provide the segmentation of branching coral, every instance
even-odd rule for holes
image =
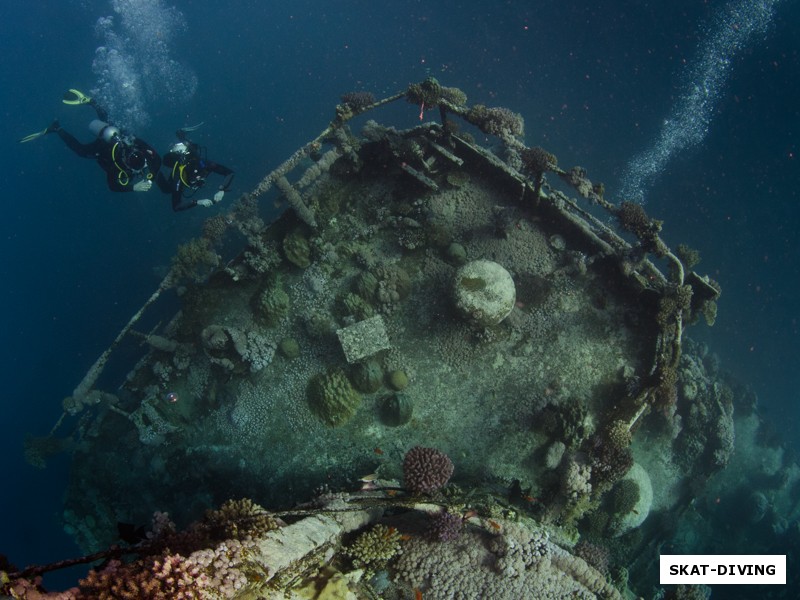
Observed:
[[[173,598],[177,600],[200,600],[206,596],[202,592],[211,588],[209,579],[198,566],[179,555],[169,555],[164,557],[125,565],[117,561],[111,561],[102,571],[90,571],[86,578],[80,581],[82,597],[93,598],[100,600],[155,600],[165,598]]]
[[[503,107],[488,107],[478,104],[470,108],[465,115],[466,120],[479,128],[485,133],[503,138],[508,136],[512,137],[524,135],[524,120],[521,115]]]
[[[599,490],[605,490],[616,481],[626,474],[633,464],[633,457],[629,447],[630,437],[612,435],[619,429],[613,428],[596,434],[588,441],[588,449],[592,471],[592,483]]]
[[[203,523],[210,533],[216,539],[228,539],[245,540],[250,537],[260,537],[269,531],[278,529],[279,523],[268,511],[248,498],[237,500],[230,500],[224,503],[219,509],[207,511]]]
[[[520,152],[525,169],[536,177],[547,171],[553,170],[557,165],[557,158],[551,153],[538,146],[526,148]]]
[[[336,123],[340,125],[343,124],[358,114],[366,110],[375,103],[375,98],[372,93],[363,91],[355,91],[343,94],[340,98],[341,102],[336,108]]]
[[[520,152],[520,156],[524,169],[533,177],[535,184],[534,197],[538,198],[544,179],[544,173],[552,170],[557,167],[557,160],[555,156],[542,148],[538,147],[525,148]]]
[[[463,91],[455,87],[447,87],[443,86],[441,89],[441,99],[453,107],[456,108],[465,106],[467,102],[467,96]]]
[[[354,566],[374,571],[381,569],[400,551],[400,545],[401,535],[396,528],[380,524],[377,524],[357,537],[350,546],[346,548],[345,553],[352,559]]]
[[[668,250],[659,236],[663,222],[649,217],[641,205],[633,202],[623,201],[616,210],[616,216],[622,228],[632,233],[640,240],[645,251],[651,252],[657,256],[662,257],[666,255]]]
[[[440,511],[431,516],[426,529],[426,536],[430,541],[446,542],[455,540],[461,535],[464,525],[461,515],[456,514],[446,511]]]
[[[353,111],[357,112],[363,110],[375,102],[375,96],[371,92],[361,91],[355,91],[343,94],[340,99],[342,103],[348,105]]]
[[[212,244],[217,242],[222,238],[226,231],[228,226],[228,220],[222,215],[218,214],[206,219],[203,224],[203,238],[207,239]]]
[[[219,265],[219,257],[214,251],[210,241],[206,238],[197,238],[179,246],[172,262],[172,273],[175,280],[187,279],[197,282],[202,281],[208,275],[209,271]]]
[[[454,470],[453,463],[447,455],[437,449],[415,446],[406,453],[403,464],[403,470],[405,487],[415,494],[424,493],[431,493],[443,487],[449,480]]]
[[[426,108],[433,108],[438,106],[442,93],[442,87],[438,81],[434,77],[429,77],[420,83],[410,84],[406,92],[406,100],[410,103],[422,106]]]

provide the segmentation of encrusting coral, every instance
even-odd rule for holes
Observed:
[[[393,567],[397,580],[413,588],[424,589],[424,597],[433,600],[452,598],[491,598],[495,600],[517,600],[521,598],[534,598],[546,600],[560,600],[566,598],[605,598],[611,600],[621,600],[622,596],[615,588],[606,582],[604,575],[576,556],[572,556],[548,540],[545,533],[538,530],[530,530],[512,522],[494,521],[499,530],[493,535],[481,530],[467,530],[456,540],[446,543],[419,538],[409,540]]]
[[[429,77],[422,82],[409,85],[406,94],[406,100],[410,103],[422,106],[425,108],[433,108],[438,106],[442,92],[442,87],[438,81],[434,77]]]

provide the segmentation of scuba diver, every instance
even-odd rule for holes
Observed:
[[[108,187],[114,192],[148,191],[152,185],[152,179],[161,167],[161,158],[155,149],[140,139],[123,133],[116,127],[108,122],[108,113],[92,99],[76,89],[71,89],[63,95],[64,104],[75,105],[88,104],[96,110],[97,118],[90,122],[89,129],[97,137],[91,143],[83,144],[61,127],[58,120],[53,121],[46,129],[22,138],[21,143],[28,142],[51,133],[56,133],[71,150],[83,158],[93,158],[106,173]]]
[[[163,192],[171,195],[173,211],[182,211],[196,206],[209,207],[222,200],[234,177],[234,171],[218,163],[208,160],[204,156],[206,150],[188,139],[187,133],[197,129],[201,124],[180,129],[175,133],[179,141],[173,145],[163,159],[164,166],[170,169],[169,177],[164,176],[163,172],[159,172],[156,179],[159,189]],[[205,180],[212,172],[225,177],[212,199],[193,199],[194,194],[205,185]]]

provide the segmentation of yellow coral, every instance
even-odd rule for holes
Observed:
[[[355,566],[361,568],[366,568],[370,570],[377,570],[381,568],[399,552],[400,546],[401,534],[393,527],[377,524],[372,528],[358,536],[355,540],[346,550],[347,555],[351,557]]]

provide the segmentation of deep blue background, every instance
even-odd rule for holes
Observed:
[[[150,101],[151,123],[138,134],[160,149],[167,149],[177,126],[206,121],[198,136],[209,148],[210,157],[238,171],[232,198],[252,188],[262,176],[326,126],[341,93],[366,89],[381,98],[429,75],[466,91],[470,102],[506,106],[526,117],[526,143],[544,146],[556,154],[562,166],[581,164],[593,179],[605,181],[611,198],[628,159],[651,143],[680,91],[681,75],[694,56],[706,24],[724,2],[582,2],[567,0],[486,2],[400,1],[277,2],[196,0],[172,3],[183,12],[189,28],[170,42],[173,55],[196,72],[200,83],[194,98],[179,105]],[[173,214],[165,195],[109,193],[97,165],[74,157],[53,135],[21,146],[15,140],[58,119],[84,140],[89,109],[62,105],[61,94],[70,86],[89,90],[96,82],[90,66],[99,41],[92,32],[97,18],[112,13],[108,1],[6,1],[0,21],[2,118],[0,125],[0,245],[1,441],[4,472],[0,509],[0,550],[19,564],[51,561],[77,553],[58,523],[68,461],[55,461],[43,472],[25,465],[21,448],[25,433],[46,434],[61,412],[60,403],[155,287],[177,244],[197,235],[208,210]],[[796,42],[800,21],[798,2],[784,1],[769,32],[737,56],[705,142],[673,160],[648,195],[648,212],[666,221],[665,236],[670,244],[684,242],[702,250],[701,268],[724,286],[719,318],[714,328],[694,327],[689,333],[710,342],[728,367],[756,388],[765,411],[782,424],[789,439],[797,434],[798,312],[800,297],[798,278],[800,63]],[[400,104],[376,116],[403,128],[416,123],[418,108]]]

